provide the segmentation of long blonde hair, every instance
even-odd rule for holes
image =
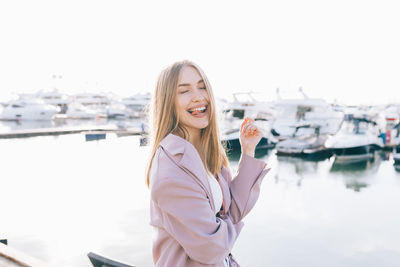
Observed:
[[[202,70],[194,63],[187,60],[177,62],[166,68],[160,73],[152,99],[149,116],[150,126],[150,142],[151,152],[146,171],[146,183],[149,187],[149,176],[151,167],[151,163],[158,148],[160,143],[168,134],[173,133],[187,140],[188,140],[188,134],[184,127],[179,122],[175,107],[175,100],[177,93],[178,82],[181,70],[187,66],[195,68],[200,74],[205,84],[209,97],[210,102],[208,106],[210,116],[208,126],[201,130],[201,151],[199,151],[200,157],[207,171],[214,175],[220,171],[223,165],[228,167],[228,158],[227,158],[224,145],[222,145],[219,132],[218,119],[216,109],[216,104],[210,83]]]

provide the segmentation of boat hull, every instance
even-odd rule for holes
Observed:
[[[330,149],[321,148],[319,149],[309,149],[293,151],[277,150],[276,154],[278,155],[276,156],[285,156],[298,157],[307,159],[312,160],[321,160],[326,159],[332,156],[334,152]]]
[[[260,141],[256,147],[256,150],[265,149],[271,149],[275,147],[275,143],[270,142],[268,138],[262,137]],[[236,150],[241,149],[239,138],[234,138],[236,139],[228,139],[223,141],[226,142],[226,146],[228,150]]]

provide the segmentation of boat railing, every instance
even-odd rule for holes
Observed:
[[[124,263],[104,257],[92,252],[91,252],[87,255],[93,266],[94,267],[134,267],[136,266]]]

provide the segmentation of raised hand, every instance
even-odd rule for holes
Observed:
[[[254,152],[257,145],[260,141],[262,137],[262,133],[252,118],[246,117],[242,123],[241,125],[240,132],[240,136],[239,138],[241,146],[242,153],[254,157]]]

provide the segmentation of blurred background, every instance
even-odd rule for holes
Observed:
[[[149,224],[149,192],[145,185],[144,173],[149,153],[147,112],[157,77],[163,68],[178,60],[189,59],[200,65],[210,79],[220,112],[221,136],[227,146],[231,170],[235,173],[240,157],[239,126],[245,116],[253,117],[264,134],[255,156],[265,161],[273,169],[264,179],[259,200],[253,211],[245,218],[245,226],[232,252],[242,266],[397,266],[400,259],[400,217],[397,208],[400,198],[400,141],[399,137],[400,97],[398,93],[400,65],[399,11],[395,1],[153,1],[16,1],[0,3],[0,227],[0,240],[7,239],[8,246],[54,266],[91,266],[86,254],[91,251],[139,266],[152,266],[152,230]]]

